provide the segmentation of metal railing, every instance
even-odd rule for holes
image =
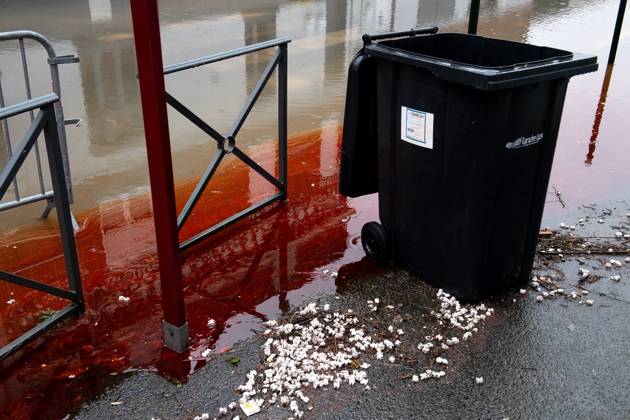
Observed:
[[[27,101],[32,98],[31,85],[24,40],[29,39],[37,42],[44,48],[47,54],[51,77],[52,89],[57,98],[61,98],[61,93],[58,64],[76,63],[80,60],[73,55],[58,56],[48,39],[39,33],[28,31],[12,31],[0,33],[0,41],[18,40]],[[13,200],[0,203],[0,211],[10,209],[44,200],[48,203],[41,218],[46,218],[54,206],[53,199],[53,192],[46,189],[43,172],[39,146],[36,141],[34,147],[37,170],[39,193],[23,196],[20,191],[20,186],[16,177],[12,180]],[[78,122],[76,119],[66,121],[60,99],[54,103],[54,114],[60,143],[64,173],[64,177],[67,188],[70,203],[74,202],[73,198],[65,125]],[[0,145],[5,148],[10,159],[14,154],[9,127],[8,119],[4,119],[0,128],[4,133],[4,145]],[[6,107],[0,72],[0,108]],[[29,113],[31,122],[35,121],[32,109]]]
[[[181,230],[226,154],[232,154],[259,174],[266,180],[278,189],[277,193],[235,214],[207,229],[180,243],[180,249],[184,250],[230,225],[277,201],[285,201],[287,194],[287,48],[290,38],[281,38],[250,45],[245,47],[167,66],[163,69],[166,75],[275,47],[276,52],[263,72],[227,135],[223,136],[166,91],[166,102],[216,142],[217,150],[213,158],[199,180],[177,219],[177,228]],[[279,179],[275,177],[244,153],[236,144],[236,138],[246,119],[276,68],[278,68],[278,125],[279,147]]]
[[[5,358],[53,326],[73,315],[79,316],[84,310],[83,295],[74,234],[61,145],[58,128],[58,114],[55,108],[59,101],[59,97],[55,92],[50,94],[21,102],[11,106],[0,108],[0,122],[11,117],[28,112],[33,114],[33,119],[21,142],[15,148],[13,153],[0,172],[0,199],[2,199],[13,182],[30,151],[36,147],[38,137],[43,131],[53,190],[51,192],[58,220],[69,286],[69,290],[56,287],[4,271],[0,271],[0,279],[11,283],[70,300],[70,304],[0,349],[0,360]]]

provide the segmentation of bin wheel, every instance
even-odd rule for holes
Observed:
[[[368,257],[375,262],[382,264],[387,263],[389,259],[389,252],[386,232],[382,225],[377,222],[368,222],[363,227],[361,233],[361,238],[363,249]]]

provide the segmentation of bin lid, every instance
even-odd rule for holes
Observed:
[[[567,78],[580,74],[597,71],[597,57],[592,55],[578,54],[563,50],[473,35],[453,33],[438,34],[415,36],[367,44],[364,49],[367,56],[394,61],[429,70],[443,80],[485,90],[506,89],[552,79]]]

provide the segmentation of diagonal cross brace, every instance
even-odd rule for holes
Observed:
[[[276,187],[281,190],[283,188],[283,184],[277,179],[238,148],[239,147],[234,147],[232,153],[240,159],[244,163],[249,166],[269,182]]]
[[[206,169],[194,189],[177,219],[177,226],[180,231],[190,215],[194,207],[201,196],[210,180],[216,171],[221,161],[226,153],[222,150],[217,150],[210,165]]]
[[[69,291],[33,280],[0,270],[0,279],[17,285],[29,288],[54,295],[55,296],[67,299],[74,301],[78,294],[74,291]]]
[[[224,137],[205,122],[184,105],[167,92],[165,92],[166,98],[166,102],[170,105],[186,118],[203,131],[218,142],[220,144],[224,142]]]
[[[253,90],[242,109],[233,126],[228,137],[236,137],[254,105],[262,92],[262,91],[270,78],[279,62],[281,51],[278,49],[262,74]]]
[[[218,149],[209,165],[204,172],[187,201],[177,219],[177,229],[181,230],[194,208],[225,155],[232,153],[244,163],[281,191],[285,188],[283,183],[258,164],[235,145],[235,138],[279,63],[282,56],[282,50],[278,49],[268,64],[245,103],[232,127],[228,136],[224,137],[169,93],[165,92],[166,102],[196,126],[217,142]]]
[[[19,144],[14,151],[13,154],[0,173],[0,199],[3,197],[25,160],[27,156],[43,129],[46,123],[46,116],[43,111],[39,111],[28,130]]]

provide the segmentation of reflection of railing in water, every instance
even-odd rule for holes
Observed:
[[[607,67],[596,111],[591,135],[588,146],[588,150],[585,161],[585,165],[591,165],[593,160],[600,128],[601,121],[604,113],[607,96],[608,91],[613,68],[613,64],[609,64]]]
[[[596,111],[591,137],[589,141],[588,150],[585,161],[585,165],[591,165],[594,157],[600,126],[604,111],[612,71],[615,60],[625,12],[627,0],[620,0],[619,7],[616,19],[608,60],[608,64],[603,83]],[[468,34],[477,34],[478,23],[480,8],[480,0],[471,0],[469,19]]]
[[[59,102],[59,98],[54,92],[44,96],[24,101],[14,105],[0,108],[0,121],[21,114],[39,109],[24,137],[16,147],[13,153],[0,172],[0,199],[5,195],[29,153],[35,146],[39,136],[43,131],[53,189],[51,192],[58,219],[62,245],[69,285],[69,290],[59,288],[4,271],[0,271],[0,279],[8,282],[69,300],[71,304],[60,310],[19,337],[0,349],[0,360],[5,358],[47,330],[70,316],[80,315],[84,310],[82,289],[68,193],[64,168],[64,163],[56,116],[55,105]]]
[[[288,38],[280,38],[251,45],[237,49],[171,65],[165,67],[164,74],[169,74],[268,49],[277,47],[277,51],[263,72],[228,134],[224,136],[215,130],[170,94],[166,92],[166,102],[196,126],[217,142],[217,150],[211,162],[200,179],[177,219],[177,228],[181,230],[217,169],[226,154],[233,154],[278,189],[277,193],[224,220],[186,240],[180,244],[180,249],[184,250],[230,225],[277,201],[286,199],[287,185],[287,46],[290,41]],[[273,73],[278,66],[278,120],[279,142],[279,179],[277,179],[243,152],[236,144],[236,138],[239,131]]]
[[[591,165],[593,160],[599,134],[601,122],[604,113],[608,90],[616,56],[619,41],[627,2],[627,0],[620,0],[611,46],[608,59],[608,64],[602,86],[596,111],[590,141],[589,139],[588,150],[585,161],[585,165]]]
[[[61,95],[58,64],[78,63],[78,58],[74,56],[57,56],[54,49],[46,37],[38,33],[30,31],[13,31],[0,33],[0,41],[18,40],[26,94],[27,100],[32,98],[30,81],[24,39],[30,39],[39,43],[47,52],[53,92],[60,99]],[[39,193],[26,196],[21,195],[18,181],[15,177],[12,183],[14,199],[10,201],[0,203],[0,211],[5,210],[40,201],[47,200],[47,205],[42,217],[46,218],[54,206],[52,191],[47,191],[45,186],[38,143],[35,141],[34,146],[39,188]],[[55,123],[56,121],[60,143],[64,172],[64,177],[67,187],[69,200],[72,204],[73,199],[65,127],[63,110],[60,100],[54,103]],[[8,119],[4,119],[0,130],[4,130],[4,146],[10,159],[13,153]],[[6,106],[5,102],[0,73],[0,109]],[[31,123],[35,120],[32,109],[29,113]],[[70,123],[75,121],[67,121]]]

